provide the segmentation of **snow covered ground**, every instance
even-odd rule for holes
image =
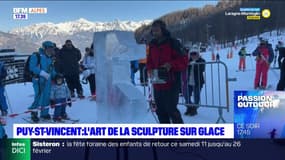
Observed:
[[[238,68],[238,60],[239,62],[238,52],[241,47],[242,46],[238,46],[237,49],[232,50],[234,55],[232,59],[227,59],[227,53],[229,52],[229,48],[217,50],[215,52],[220,54],[220,60],[227,64],[228,70],[229,78],[237,78],[237,81],[229,82],[229,92],[230,108],[228,113],[225,109],[224,111],[224,118],[227,123],[233,123],[233,92],[236,90],[253,90],[253,85],[255,70],[255,62],[254,57],[246,57],[246,72],[236,72]],[[20,84],[7,85],[6,88],[10,105],[9,114],[14,113],[21,113],[27,110],[29,106],[33,101],[33,89],[31,84],[27,83],[26,85]],[[67,110],[68,115],[73,119],[80,119],[80,123],[96,123],[96,109],[97,111],[96,101],[91,101],[87,98],[82,100],[78,100],[73,103],[71,108],[68,107]],[[193,117],[185,116],[184,114],[186,107],[182,105],[179,105],[179,109],[183,117],[184,123],[216,123],[218,116],[218,110],[214,108],[210,108],[200,107],[198,111],[198,115]],[[22,114],[13,118],[8,117],[6,118],[7,124],[5,127],[5,129],[9,137],[12,137],[12,130],[13,124],[18,123],[26,123],[22,118],[31,116],[28,114]],[[279,70],[269,70],[268,83],[273,86],[272,90],[275,89],[279,79]],[[275,36],[270,37],[268,33],[264,33],[261,37],[269,39],[270,44],[271,42],[274,48],[278,40],[285,40],[285,35],[277,37],[275,31],[271,34]],[[252,53],[256,47],[259,42],[256,36],[248,39],[250,43],[246,44],[246,49],[248,53]],[[140,115],[144,116],[148,123],[157,123],[155,119],[155,115],[147,111],[148,106],[145,107],[145,112]],[[207,61],[211,61],[211,52],[206,52],[202,53],[202,57]],[[88,85],[83,85],[84,92],[85,96],[90,95]],[[205,87],[201,94],[202,100],[202,104],[205,100]],[[139,74],[137,71],[136,78],[137,83],[139,83]],[[225,89],[225,85],[221,83],[222,89],[223,91]],[[143,87],[137,86],[142,92],[144,91]],[[207,100],[212,101],[211,96],[209,96]],[[207,85],[211,85],[211,84],[207,79]],[[51,108],[50,113],[53,114],[53,110]],[[217,83],[215,79],[214,84],[215,86]],[[207,67],[207,72],[211,69]],[[181,96],[181,102],[183,102],[183,98]],[[148,94],[146,92],[146,100]],[[224,100],[222,99],[222,100],[224,104]],[[126,117],[128,114],[126,112]]]

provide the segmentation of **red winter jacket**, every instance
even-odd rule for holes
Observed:
[[[177,77],[175,72],[185,71],[187,69],[188,59],[187,54],[180,53],[180,49],[176,40],[172,39],[170,37],[163,40],[163,41],[159,43],[155,40],[152,41],[149,46],[149,54],[147,57],[147,70],[149,71],[153,69],[157,69],[158,68],[166,63],[167,63],[171,64],[171,68],[169,72],[169,80],[164,84],[154,84],[154,89],[159,90],[166,90],[171,88],[174,83],[180,83],[182,82],[177,82]]]

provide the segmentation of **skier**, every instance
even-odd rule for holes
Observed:
[[[279,63],[281,63],[280,68],[280,77],[279,81],[277,85],[277,90],[280,91],[284,91],[285,87],[285,57],[284,59],[285,55],[285,47],[280,47],[279,50],[279,55],[278,60],[280,57],[281,62]]]
[[[220,61],[220,56],[218,52],[216,55],[216,61]]]
[[[264,89],[265,89],[267,85],[268,72],[270,64],[272,63],[274,55],[272,47],[272,45],[262,39],[259,45],[252,54],[254,56],[256,56],[256,71],[254,83],[254,89],[259,89],[257,88]],[[260,82],[260,78],[261,80],[261,85]]]
[[[270,137],[271,139],[275,139],[276,135],[276,131],[278,131],[274,128],[270,133],[269,131]]]
[[[80,98],[84,98],[83,94],[83,90],[80,82],[79,71],[79,62],[81,58],[81,55],[80,50],[74,47],[71,40],[66,40],[66,41],[61,50],[60,51],[59,57],[60,65],[60,73],[64,73],[63,74],[65,78],[69,89],[71,94],[71,97],[75,97],[74,89],[75,90],[76,88],[76,91],[79,99]]]
[[[51,117],[49,114],[49,108],[44,106],[48,106],[50,103],[49,99],[50,95],[51,83],[51,78],[55,76],[55,71],[53,62],[51,56],[54,55],[54,43],[50,41],[46,41],[42,43],[42,48],[39,49],[39,54],[38,52],[39,55],[40,53],[39,60],[37,54],[33,54],[30,59],[29,65],[29,69],[34,75],[32,79],[33,86],[35,94],[34,102],[33,103],[29,108],[30,109],[41,109],[40,117],[44,119],[51,119]],[[37,123],[39,120],[37,111],[33,111],[32,113],[31,111],[31,120]],[[37,108],[39,107],[46,107],[44,108]],[[40,61],[40,64],[37,63]]]
[[[4,85],[2,81],[6,78],[7,74],[7,71],[5,67],[3,62],[0,62],[0,103],[1,115],[3,116],[7,116],[8,111],[7,113],[8,106],[6,100],[6,98],[4,94],[5,90]]]
[[[278,67],[280,70],[281,66],[282,60],[284,57],[284,55],[280,54],[280,49],[285,47],[284,46],[284,45],[282,41],[278,41],[278,43],[275,48],[274,64],[274,68],[276,65],[277,52],[278,54],[279,52],[278,59]]]
[[[95,76],[96,64],[94,52],[93,50],[87,47],[86,50],[85,48],[86,53],[83,60],[83,64],[85,71],[83,71],[84,76],[84,80],[86,78],[88,80],[91,94],[91,95],[94,99],[96,96],[96,87]]]
[[[157,74],[159,79],[163,79],[163,84],[153,84],[154,90],[154,97],[157,108],[156,113],[158,117],[160,123],[183,123],[181,115],[177,107],[179,95],[180,83],[180,72],[187,69],[187,64],[188,60],[187,55],[183,52],[183,48],[179,41],[175,39],[170,36],[170,32],[166,28],[166,24],[161,20],[156,20],[152,23],[151,30],[151,34],[153,38],[149,45],[150,45],[150,51],[147,57],[147,67],[148,73],[151,79]]]
[[[197,115],[197,110],[199,106],[200,100],[200,93],[202,88],[204,84],[205,60],[200,56],[199,52],[199,48],[195,46],[193,46],[190,51],[190,57],[188,69],[188,94],[187,100],[187,104],[194,104],[193,106],[187,106],[187,111],[186,109],[185,115],[189,115],[192,116]],[[194,103],[191,100],[192,94],[194,97]],[[195,64],[198,63],[200,64]]]
[[[65,85],[64,80],[64,76],[61,74],[57,74],[54,79],[55,83],[52,85],[51,89],[50,98],[50,102],[52,107],[55,108],[54,111],[53,119],[55,122],[59,122],[63,119],[68,119],[68,117],[66,111],[66,104],[71,107],[72,103],[71,102],[71,96],[68,87]],[[59,105],[56,105],[57,104]]]
[[[240,53],[238,53],[240,58],[239,63],[239,71],[245,71],[246,65],[246,58],[247,54],[246,51],[246,47],[242,47],[239,52]]]

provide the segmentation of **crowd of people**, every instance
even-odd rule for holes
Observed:
[[[153,81],[154,95],[154,99],[156,107],[156,113],[160,123],[184,123],[180,112],[177,107],[180,91],[184,94],[187,104],[187,110],[184,114],[192,116],[197,115],[197,110],[199,106],[200,97],[200,93],[204,83],[205,60],[200,55],[200,50],[197,45],[187,49],[182,45],[180,41],[172,37],[169,31],[168,31],[164,22],[160,20],[157,20],[152,23],[151,32],[153,38],[148,45],[149,47],[146,65],[149,78],[152,79],[162,79],[162,81],[157,82]],[[191,101],[192,96],[195,102]]]
[[[152,39],[146,43],[146,59],[131,61],[130,64],[131,70],[130,81],[135,85],[135,72],[140,71],[140,84],[144,86],[148,85],[149,78],[153,87],[153,92],[155,104],[155,111],[158,117],[159,123],[184,123],[181,114],[177,107],[180,93],[184,96],[187,108],[184,114],[190,116],[195,116],[200,105],[200,93],[206,81],[204,75],[206,62],[200,55],[200,50],[199,46],[194,45],[188,48],[184,47],[179,40],[171,36],[165,23],[161,20],[155,20],[151,26],[151,31]],[[66,112],[66,106],[72,106],[72,97],[84,98],[83,89],[81,83],[89,83],[91,97],[96,97],[96,85],[95,78],[96,64],[93,46],[85,48],[85,55],[82,57],[79,49],[74,46],[71,40],[66,40],[62,48],[58,48],[54,42],[48,41],[43,42],[41,46],[36,53],[31,55],[28,66],[32,74],[32,82],[35,95],[33,103],[28,109],[32,111],[31,116],[32,121],[37,122],[41,119],[59,121],[69,118]],[[245,72],[246,66],[246,56],[256,56],[256,71],[254,81],[254,89],[266,89],[267,83],[268,71],[272,62],[278,60],[278,67],[280,70],[280,79],[277,86],[277,90],[285,90],[285,60],[284,62],[285,49],[283,42],[279,41],[275,49],[275,55],[271,44],[264,39],[260,39],[260,43],[252,54],[247,53],[245,46],[241,48],[238,54],[240,58],[238,69]],[[8,107],[4,93],[4,86],[0,81],[0,106],[2,116],[6,116]],[[0,65],[0,79],[4,79],[8,74],[2,62]],[[55,107],[53,118],[49,113],[49,107]],[[84,76],[80,81],[80,72]],[[39,117],[38,112],[39,106],[41,107]],[[277,59],[277,52],[279,55]]]
[[[28,63],[29,69],[32,73],[32,81],[35,94],[34,101],[28,109],[32,110],[31,115],[32,121],[37,122],[41,119],[49,120],[51,118],[55,121],[60,121],[63,119],[69,119],[65,109],[67,105],[69,106],[73,105],[71,99],[76,97],[75,93],[77,93],[77,97],[81,99],[85,97],[83,94],[83,89],[81,84],[80,75],[80,62],[82,58],[80,50],[76,48],[73,44],[71,40],[66,40],[64,44],[60,50],[54,42],[48,41],[43,42],[41,47],[36,54],[32,54]],[[95,72],[95,62],[93,50],[89,48],[86,48],[86,52],[82,64],[83,70],[89,74],[85,77],[89,82],[91,95],[94,96],[96,95]],[[55,107],[53,118],[49,113],[49,106]],[[38,113],[36,110],[39,106],[41,107],[40,112],[40,117],[38,117]]]
[[[200,50],[194,45],[187,50],[176,40],[172,37],[166,28],[166,24],[162,20],[157,20],[152,23],[151,32],[153,38],[148,45],[148,53],[146,65],[149,78],[152,78],[158,75],[153,73],[158,72],[164,83],[158,82],[160,83],[153,82],[154,94],[154,99],[156,107],[156,113],[160,123],[183,123],[180,112],[177,108],[179,92],[179,89],[185,98],[187,108],[185,114],[191,116],[198,115],[197,110],[200,104],[200,93],[205,83],[204,75],[205,69],[205,61],[199,54]],[[268,85],[268,72],[273,61],[274,61],[274,67],[277,59],[278,61],[278,67],[280,70],[280,79],[275,90],[284,91],[285,87],[285,63],[284,59],[285,55],[285,48],[282,41],[278,41],[274,52],[272,45],[267,40],[260,38],[260,42],[253,53],[247,53],[245,45],[242,47],[238,53],[240,59],[238,67],[239,71],[245,71],[246,67],[246,56],[255,56],[256,64],[256,69],[254,81],[254,89],[267,89]],[[217,57],[217,61],[219,61],[220,57]]]

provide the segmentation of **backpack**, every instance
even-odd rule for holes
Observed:
[[[32,55],[36,55],[37,59],[37,65],[40,65],[40,60],[41,60],[39,52],[34,52],[33,54],[28,57],[25,63],[24,68],[23,79],[24,77],[24,82],[32,82],[32,78],[34,77],[34,73],[29,69],[30,59]]]

